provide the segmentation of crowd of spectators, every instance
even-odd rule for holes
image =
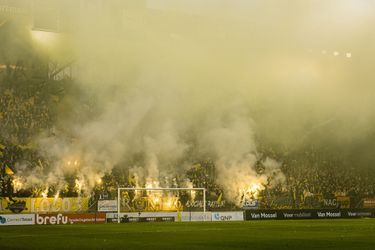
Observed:
[[[42,99],[38,93],[28,96],[18,92],[15,93],[14,89],[5,89],[0,96],[0,128],[3,140],[12,142],[13,144],[26,145],[30,143],[30,138],[37,133],[41,131],[49,128],[52,124],[50,116],[49,107],[44,99]]]
[[[351,201],[351,206],[358,206],[361,202],[363,198],[371,198],[375,197],[375,173],[369,169],[352,166],[346,159],[337,155],[327,154],[327,151],[319,151],[314,148],[305,149],[289,153],[282,152],[278,154],[273,152],[273,156],[282,163],[281,169],[286,178],[284,184],[277,187],[267,188],[262,193],[268,206],[301,208],[324,207],[324,199],[333,199],[339,197],[349,197]]]
[[[270,186],[263,182],[264,188],[259,195],[262,206],[268,208],[313,207],[320,206],[324,198],[340,197],[350,197],[352,206],[356,205],[364,198],[375,196],[375,190],[374,173],[352,166],[342,158],[330,155],[323,151],[319,151],[313,148],[293,150],[275,150],[270,147],[261,147],[259,155],[259,163],[255,167],[258,172],[262,171],[262,161],[265,157],[269,157],[281,163],[281,170],[285,177],[285,182]],[[56,121],[56,107],[61,97],[53,93],[42,85],[38,88],[26,86],[27,81],[21,80],[9,85],[9,76],[3,77],[8,73],[3,71],[0,80],[0,147],[1,181],[2,195],[9,195],[14,191],[11,182],[11,178],[5,172],[5,165],[16,172],[15,166],[23,160],[31,168],[48,164],[48,160],[41,157],[33,144],[35,137],[42,132],[46,131],[50,132]],[[204,187],[208,189],[208,195],[212,200],[223,195],[223,190],[215,181],[215,165],[213,160],[205,159],[197,162],[186,171],[185,176],[175,177],[179,180],[189,179],[194,187]],[[109,190],[115,191],[118,185],[129,186],[127,176],[121,180],[114,180],[120,176],[116,172],[107,174],[105,184],[106,188],[103,188],[104,184],[96,189],[99,193]],[[69,188],[67,193],[74,195]]]
[[[12,195],[14,188],[12,185],[13,173],[17,173],[17,165],[22,165],[31,169],[40,166],[45,166],[46,160],[39,154],[34,142],[37,136],[44,132],[49,133],[52,129],[55,119],[55,109],[59,98],[55,92],[51,92],[51,88],[45,87],[48,83],[46,78],[36,78],[32,69],[6,64],[0,72],[0,173],[0,181],[1,195]]]
[[[298,150],[294,152],[283,150],[277,151],[269,148],[260,153],[259,161],[255,167],[260,175],[262,172],[262,161],[264,157],[271,157],[281,163],[281,170],[285,178],[285,182],[270,186],[272,175],[267,183],[263,183],[264,188],[256,198],[260,201],[261,208],[313,208],[326,207],[325,201],[345,197],[350,200],[350,207],[360,207],[364,198],[375,198],[375,176],[373,171],[351,166],[345,159],[337,156],[329,155],[323,151],[319,151],[313,148]],[[205,187],[209,190],[215,191],[208,194],[213,194],[211,199],[215,199],[222,192],[220,186],[215,184],[214,171],[213,163],[207,164],[207,161],[202,161],[202,163],[193,165],[187,172],[187,175],[197,187]]]

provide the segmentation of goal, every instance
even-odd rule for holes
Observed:
[[[136,212],[139,214],[146,212],[152,212],[152,214],[156,214],[158,212],[175,212],[179,213],[184,210],[184,205],[182,202],[183,199],[187,199],[192,200],[201,199],[202,201],[203,220],[206,216],[206,188],[139,188],[121,187],[118,188],[117,203],[117,222],[121,223],[121,215],[124,213],[132,213]]]

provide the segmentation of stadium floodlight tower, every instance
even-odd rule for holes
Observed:
[[[204,188],[144,188],[124,187],[120,187],[118,188],[117,205],[117,219],[118,223],[120,223],[121,205],[121,192],[124,191],[135,191],[133,192],[140,191],[145,191],[149,192],[156,191],[191,191],[189,192],[196,191],[202,191],[203,193],[203,218],[205,221],[206,215],[206,189]]]

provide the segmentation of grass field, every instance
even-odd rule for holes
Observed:
[[[359,219],[343,220],[305,220],[271,221],[223,222],[209,222],[175,223],[171,222],[157,223],[107,224],[87,225],[58,225],[36,226],[16,226],[0,227],[0,249],[115,249],[242,249],[360,249],[375,249],[375,219]]]

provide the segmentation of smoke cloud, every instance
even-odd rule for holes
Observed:
[[[137,175],[140,185],[157,185],[166,176],[171,178],[183,173],[197,158],[209,158],[214,160],[217,170],[217,181],[224,189],[228,199],[235,201],[240,191],[253,184],[263,186],[272,175],[276,183],[282,183],[284,178],[280,171],[280,163],[269,158],[263,161],[265,172],[259,176],[254,167],[260,159],[257,147],[259,141],[275,145],[296,148],[312,144],[327,146],[351,154],[351,142],[356,141],[367,144],[366,138],[374,135],[374,88],[372,68],[375,35],[371,27],[375,20],[368,10],[375,7],[372,1],[251,1],[160,1],[146,1],[145,6],[117,11],[110,7],[89,6],[81,14],[67,40],[76,60],[75,78],[81,93],[94,97],[97,110],[94,116],[87,116],[83,110],[74,110],[82,100],[79,95],[68,98],[70,110],[62,110],[54,137],[40,135],[38,142],[42,152],[61,161],[50,172],[47,182],[56,183],[55,178],[62,180],[65,173],[77,171],[87,187],[93,187],[97,179],[117,165],[129,168]],[[60,56],[58,48],[49,52]],[[75,111],[81,119],[71,118]]]

